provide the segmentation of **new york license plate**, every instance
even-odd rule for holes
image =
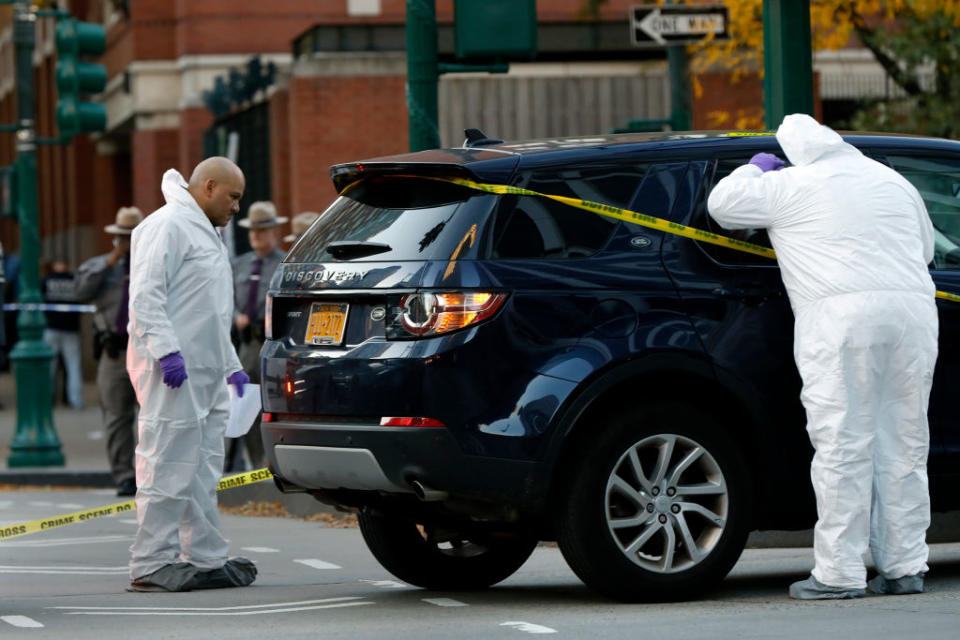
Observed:
[[[314,302],[311,306],[305,338],[305,343],[316,345],[338,345],[342,343],[349,306],[345,303],[326,303]]]

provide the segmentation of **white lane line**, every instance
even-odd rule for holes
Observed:
[[[135,525],[139,524],[135,518],[133,519],[124,519],[118,520],[118,522],[126,524]]]
[[[4,509],[10,507],[13,503],[13,501],[7,500],[2,500],[4,501],[0,501],[0,509]]]
[[[128,567],[102,567],[80,566],[58,566],[54,565],[42,566],[24,566],[0,565],[0,574],[38,574],[61,575],[104,575],[123,574],[128,572]]]
[[[45,626],[43,624],[29,617],[17,615],[10,616],[0,616],[0,620],[16,627],[25,628],[41,628]]]
[[[66,612],[67,615],[90,615],[113,616],[244,616],[294,612],[371,605],[376,603],[368,601],[358,601],[332,604],[285,608],[269,609],[250,611],[210,612],[172,611],[165,612],[149,611],[78,611]]]
[[[242,550],[251,552],[256,553],[272,553],[279,552],[279,550],[274,548],[268,547],[261,547],[253,546],[251,547],[241,547]]]
[[[105,431],[96,430],[98,431],[91,431],[87,433],[87,438],[91,440],[102,440],[105,435]]]
[[[265,604],[229,606],[217,607],[126,607],[69,605],[45,607],[48,609],[97,611],[165,611],[174,612],[179,611],[212,612],[233,611],[268,608],[273,607],[292,607],[306,605],[325,604],[361,600],[364,596],[345,596],[313,600],[271,603]]]
[[[313,568],[322,570],[341,569],[341,566],[316,559],[294,559],[293,561]]]
[[[557,631],[549,627],[521,621],[508,621],[500,624],[500,626],[504,626],[511,627],[519,631],[534,634],[544,634],[557,633]]]
[[[374,580],[362,579],[358,581],[369,584],[373,586],[387,588],[408,588],[410,585],[391,580]]]
[[[85,505],[73,503],[59,503],[55,505],[57,508],[68,509],[83,509]]]
[[[422,598],[423,601],[437,606],[446,607],[455,607],[468,606],[467,604],[457,600],[446,598]]]
[[[33,506],[50,507],[55,505],[51,502],[47,501],[28,501],[28,505]]]
[[[85,537],[79,537],[57,538],[41,540],[28,540],[13,542],[7,542],[3,543],[4,548],[11,547],[44,547],[63,546],[101,543],[108,542],[129,541],[133,540],[133,536],[127,536],[113,535],[115,536]]]

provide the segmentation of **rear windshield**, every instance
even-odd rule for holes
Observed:
[[[310,263],[340,260],[353,262],[470,259],[477,256],[483,227],[496,201],[497,196],[439,181],[419,178],[366,178],[353,185],[337,198],[286,256],[285,263]]]

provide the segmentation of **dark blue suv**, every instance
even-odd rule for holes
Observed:
[[[811,455],[792,352],[793,319],[776,263],[767,258],[666,233],[514,190],[491,194],[456,181],[504,185],[623,208],[719,234],[704,207],[711,186],[758,151],[782,153],[771,135],[674,133],[482,144],[339,165],[330,170],[340,195],[291,250],[271,282],[266,345],[262,351],[264,416],[262,432],[271,467],[282,491],[306,491],[325,503],[357,511],[364,540],[383,566],[406,582],[435,589],[485,588],[519,569],[539,541],[554,540],[583,582],[614,599],[686,598],[719,582],[736,562],[751,530],[808,528],[816,518],[808,467]],[[921,190],[938,232],[934,278],[940,290],[960,294],[960,143],[945,140],[853,134],[846,141],[901,172]],[[930,410],[932,441],[929,469],[935,509],[960,507],[960,423],[952,409],[960,373],[960,303],[941,300],[940,353]],[[765,231],[726,234],[759,245],[768,244]]]

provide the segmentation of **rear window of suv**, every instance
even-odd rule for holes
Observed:
[[[350,187],[328,207],[318,220],[291,250],[285,259],[286,263],[312,263],[338,260],[361,261],[394,261],[468,259],[476,257],[484,225],[496,201],[497,196],[436,180],[420,178],[390,177],[363,179]]]

